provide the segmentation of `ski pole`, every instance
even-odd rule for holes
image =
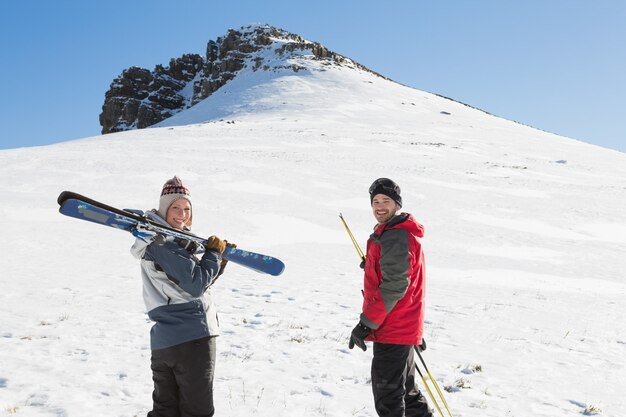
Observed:
[[[443,413],[440,407],[431,390],[418,366],[415,362],[415,367],[432,401],[442,417],[444,417]]]
[[[366,257],[365,256],[365,255],[359,246],[356,240],[341,213],[340,212],[339,216],[351,240],[356,250],[358,255],[362,262],[365,262]]]
[[[432,381],[450,417],[453,417],[450,410],[448,405],[436,381],[430,372],[417,346],[414,346],[415,351],[416,351],[418,356],[428,375],[430,380]]]

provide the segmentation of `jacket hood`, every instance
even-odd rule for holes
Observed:
[[[414,234],[421,239],[424,235],[424,226],[416,220],[412,214],[406,213],[400,213],[389,221],[388,223],[381,225],[376,228],[376,233],[379,234],[384,230],[399,228],[405,229]]]

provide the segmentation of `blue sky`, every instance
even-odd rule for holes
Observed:
[[[151,69],[185,53],[204,53],[207,42],[225,34],[229,28],[237,28],[250,23],[268,23],[320,43],[402,84],[458,100],[496,115],[551,132],[626,152],[626,106],[623,101],[626,96],[626,2],[619,0],[588,1],[576,0],[451,0],[446,2],[414,0],[360,1],[234,1],[226,2],[187,0],[179,2],[159,0],[58,1],[6,0],[0,4],[0,44],[3,59],[0,68],[0,149],[47,144],[100,134],[98,118],[108,86],[125,68],[134,65]]]

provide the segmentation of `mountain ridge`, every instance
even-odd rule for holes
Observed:
[[[251,67],[253,71],[265,71],[288,70],[294,73],[308,69],[308,61],[319,61],[327,65],[348,66],[364,70],[383,78],[383,76],[344,56],[332,51],[319,43],[306,40],[301,36],[267,24],[242,26],[239,30],[230,29],[226,35],[208,42],[204,57],[198,54],[187,53],[178,58],[171,58],[169,66],[157,65],[153,70],[132,66],[122,72],[112,83],[105,95],[105,99],[99,119],[103,134],[148,127],[164,120],[183,110],[190,108],[213,94],[237,76],[243,68]],[[269,63],[267,54],[263,55],[268,50],[280,58]],[[290,58],[300,56],[299,62],[289,63]]]

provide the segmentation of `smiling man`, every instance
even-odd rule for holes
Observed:
[[[424,314],[425,270],[424,258],[420,240],[423,236],[423,226],[410,214],[401,212],[402,202],[400,186],[388,178],[379,178],[371,185],[369,191],[372,210],[377,223],[374,232],[368,240],[364,279],[363,306],[359,322],[352,332],[349,344],[351,350],[355,345],[366,351],[365,341],[374,341],[374,351],[372,363],[372,385],[376,411],[380,417],[432,417],[432,412],[415,383],[414,346],[422,344]]]

